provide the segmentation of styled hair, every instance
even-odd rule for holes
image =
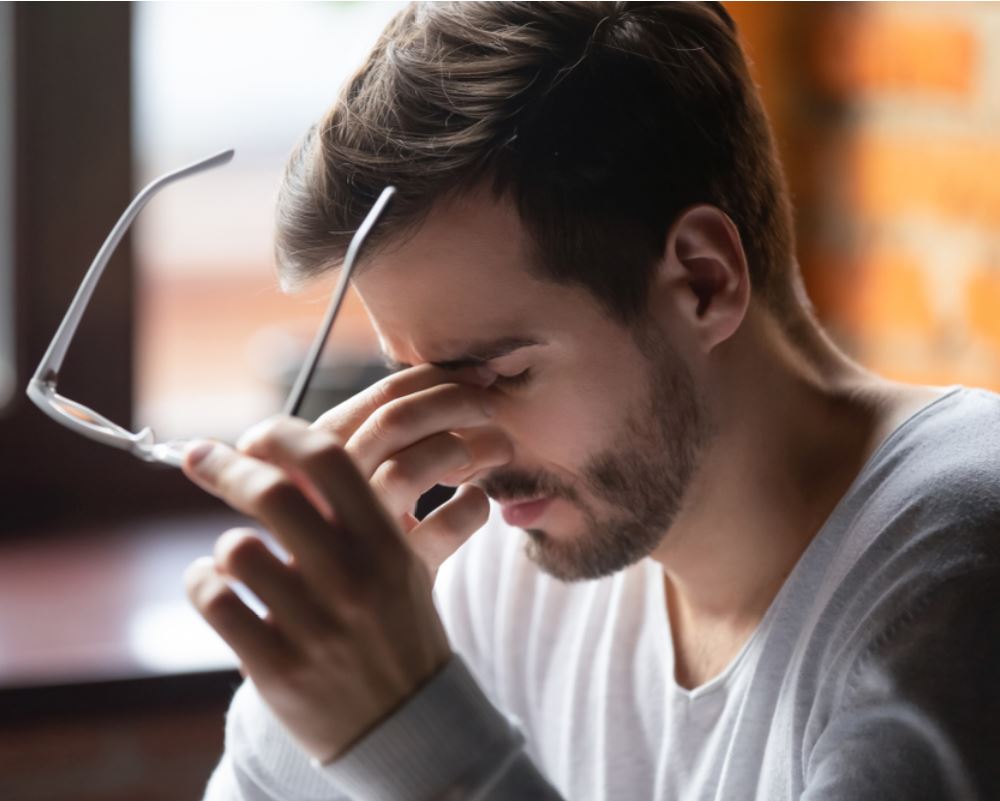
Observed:
[[[484,186],[514,202],[535,250],[530,268],[542,278],[588,288],[611,315],[628,323],[644,310],[652,268],[662,258],[669,226],[686,206],[706,202],[726,212],[739,230],[755,295],[776,310],[788,306],[796,276],[790,207],[769,124],[728,13],[717,3],[667,2],[460,2],[412,4],[394,17],[359,70],[346,82],[335,105],[305,136],[289,159],[277,204],[276,256],[283,285],[292,289],[340,263],[352,233],[385,185],[395,185],[398,193],[369,240],[372,251],[405,240],[437,203]]]

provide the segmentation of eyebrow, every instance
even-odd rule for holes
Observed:
[[[522,337],[503,337],[503,338],[474,342],[464,346],[462,353],[450,359],[429,362],[435,366],[448,370],[456,370],[466,367],[480,365],[509,354],[523,348],[545,344],[544,341]],[[413,365],[393,359],[383,351],[383,359],[387,367],[394,371],[408,368]]]

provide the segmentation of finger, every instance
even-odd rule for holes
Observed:
[[[342,572],[365,567],[359,560],[369,557],[372,549],[387,544],[402,545],[399,533],[389,514],[379,501],[345,449],[329,433],[312,429],[295,419],[275,417],[260,427],[259,432],[246,446],[267,457],[268,465],[284,476],[297,488],[309,487],[308,492],[315,495],[322,507],[331,510],[329,519],[340,529],[339,541],[341,545],[336,554]]]
[[[493,402],[486,390],[455,384],[442,384],[391,402],[378,409],[358,429],[347,442],[346,449],[354,458],[362,474],[370,478],[378,467],[390,457],[417,442],[435,434],[460,428],[467,428],[488,423],[493,415]]]
[[[371,485],[392,516],[399,517],[413,510],[420,495],[435,485],[439,477],[467,468],[473,459],[471,450],[456,433],[444,432],[425,439],[396,454],[377,468],[371,480]]]
[[[322,585],[344,572],[343,558],[350,547],[343,527],[323,517],[287,473],[279,467],[243,454],[222,443],[200,442],[193,444],[186,453],[183,469],[186,475],[202,488],[223,500],[235,509],[260,521],[296,559],[296,563],[310,584],[317,582]]]
[[[472,367],[458,371],[447,370],[428,364],[423,364],[416,367],[405,369],[389,376],[323,414],[312,424],[313,428],[329,432],[341,441],[347,441],[376,410],[391,402],[436,385],[458,381],[486,386],[492,377]]]
[[[269,610],[273,624],[291,640],[305,642],[325,631],[333,624],[310,599],[308,589],[295,568],[279,559],[259,537],[253,529],[235,528],[225,532],[216,542],[214,551],[215,563],[221,573],[245,584]]]
[[[433,575],[441,564],[463,544],[474,533],[485,525],[489,516],[489,502],[482,490],[470,484],[464,484],[454,497],[436,509],[408,534],[407,541]]]
[[[184,579],[188,597],[199,613],[233,650],[242,662],[242,667],[253,677],[273,675],[281,671],[292,651],[291,646],[278,632],[254,614],[237,596],[218,572],[211,557],[204,557],[192,563],[185,572]]]
[[[412,512],[404,512],[398,519],[398,523],[404,536],[414,529],[421,522]]]
[[[241,447],[249,455],[277,466],[286,473],[313,504],[329,520],[333,521],[334,514],[329,491],[334,480],[331,476],[328,463],[337,462],[342,458],[344,451],[339,442],[328,432],[313,429],[300,419],[283,416],[274,416],[254,426],[240,440]]]
[[[472,457],[468,465],[456,472],[440,476],[436,482],[446,486],[456,487],[462,484],[471,482],[473,478],[488,469],[508,464],[514,456],[513,446],[507,434],[501,429],[495,426],[485,426],[472,429],[461,429],[453,433],[461,438],[471,452]]]
[[[473,474],[488,467],[498,466],[509,461],[511,454],[510,444],[505,435],[497,429],[467,429],[460,433],[446,432],[429,437],[397,453],[380,465],[373,475],[371,483],[376,493],[395,518],[412,510],[422,494],[438,483],[456,486],[464,481],[464,476]]]
[[[311,431],[311,427],[304,421],[298,418],[281,415],[276,415],[254,425],[241,436],[237,444],[238,450],[257,459],[276,464],[286,471],[299,488],[320,512],[329,520],[333,520],[333,512],[328,501],[311,482],[306,474],[296,463],[285,458],[279,460],[280,455],[276,444],[294,433]],[[317,431],[312,435],[317,438],[326,437],[323,441],[334,447],[342,442],[328,432]]]

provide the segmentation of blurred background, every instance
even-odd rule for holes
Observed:
[[[180,572],[237,519],[178,475],[84,440],[47,420],[22,393],[97,248],[136,191],[159,174],[232,146],[233,163],[167,189],[148,206],[106,273],[60,377],[60,391],[129,426],[151,425],[160,437],[210,435],[228,440],[280,407],[289,379],[326,306],[329,282],[288,298],[277,288],[271,254],[272,206],[284,160],[302,132],[329,106],[399,3],[278,3],[0,4],[0,519],[0,798],[15,801],[91,801],[197,799],[222,747],[223,712],[239,679],[232,657],[183,601]],[[800,262],[819,315],[837,341],[861,362],[886,375],[919,383],[1000,386],[1000,5],[963,3],[777,4],[731,4],[777,133],[797,211]],[[353,299],[334,332],[312,408],[320,409],[373,378],[374,336]]]

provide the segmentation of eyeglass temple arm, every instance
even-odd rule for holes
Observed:
[[[290,416],[298,415],[306,391],[313,376],[320,357],[345,297],[358,255],[370,231],[377,222],[396,190],[391,186],[387,186],[383,191],[353,236],[348,247],[338,283],[320,329],[312,344],[283,409],[283,414]]]
[[[102,245],[90,267],[31,381],[54,385],[71,341],[94,291],[113,252],[140,211],[156,193],[167,185],[190,175],[228,163],[234,155],[234,150],[229,149],[158,178],[143,189],[127,208]]]

